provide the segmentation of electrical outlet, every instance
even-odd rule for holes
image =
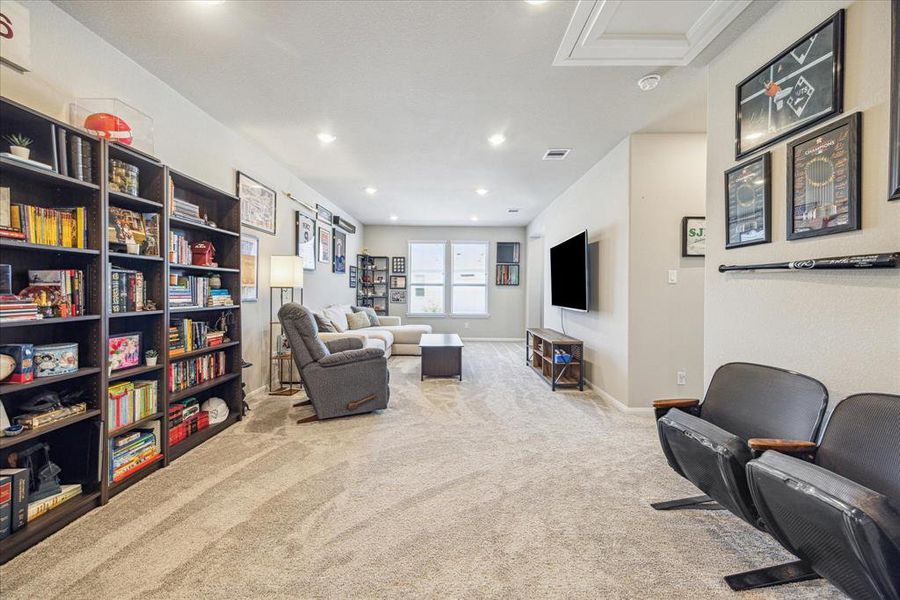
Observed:
[[[686,371],[684,370],[678,370],[676,374],[677,384],[678,385],[686,385]]]
[[[667,280],[668,284],[676,284],[678,280],[678,271],[674,269],[670,269],[669,271],[668,269],[668,275]]]
[[[469,328],[469,322],[464,322],[464,328],[467,329]]]

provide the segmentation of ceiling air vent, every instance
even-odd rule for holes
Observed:
[[[567,156],[571,149],[556,148],[551,148],[546,151],[542,159],[543,160],[564,160]]]
[[[517,208],[508,208],[507,212],[510,214],[515,214],[519,213],[519,209]]]

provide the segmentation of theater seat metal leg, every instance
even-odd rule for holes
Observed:
[[[663,511],[668,510],[688,509],[709,510],[722,510],[724,508],[707,495],[698,496],[663,502],[651,503],[652,508]]]
[[[762,588],[822,578],[808,564],[802,561],[796,561],[728,576],[724,578],[731,589],[735,591],[742,591]]]

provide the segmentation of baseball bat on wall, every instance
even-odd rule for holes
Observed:
[[[900,259],[900,252],[890,253],[846,256],[783,262],[741,265],[722,265],[718,267],[719,272],[759,270],[820,270],[874,268],[896,268]]]

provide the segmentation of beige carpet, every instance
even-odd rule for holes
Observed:
[[[378,414],[299,426],[293,424],[299,413],[285,397],[256,401],[252,416],[0,568],[0,596],[5,600],[24,598],[180,598],[655,598],[816,599],[844,597],[822,580],[737,595],[722,582],[722,575],[791,560],[776,543],[726,512],[655,512],[647,503],[698,493],[664,464],[651,417],[622,414],[591,393],[553,392],[523,365],[523,349],[517,344],[469,343],[464,351],[464,381],[440,380],[419,381],[419,360],[412,357],[391,358],[392,394],[390,409]]]

